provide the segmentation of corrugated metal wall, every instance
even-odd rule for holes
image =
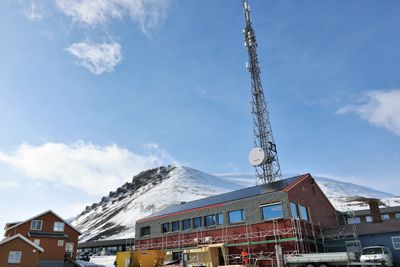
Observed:
[[[393,245],[392,238],[396,236],[400,236],[400,230],[399,232],[395,232],[383,234],[365,235],[359,237],[362,246],[365,247],[377,245],[382,245],[388,247],[391,251],[393,255],[395,263],[395,266],[400,266],[400,250],[396,250]]]

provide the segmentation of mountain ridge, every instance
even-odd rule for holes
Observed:
[[[115,239],[132,238],[135,234],[134,226],[136,221],[169,206],[235,190],[254,185],[256,180],[253,175],[227,174],[208,174],[192,168],[175,165],[168,165],[144,171],[133,177],[131,182],[127,182],[106,196],[102,197],[100,201],[89,206],[72,220],[72,224],[83,233],[80,238],[80,242]],[[388,204],[398,205],[400,198],[390,194],[367,187],[339,181],[329,178],[313,176],[332,203],[338,210],[354,209],[367,208],[365,199],[373,197],[382,200],[381,204],[385,205],[385,201],[389,201]]]

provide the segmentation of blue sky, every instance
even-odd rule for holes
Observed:
[[[11,201],[14,208],[1,206],[0,214],[9,214],[1,222],[18,220],[50,208],[64,216],[70,216],[123,183],[142,170],[164,164],[179,163],[210,173],[252,173],[247,157],[252,145],[252,122],[250,114],[250,78],[245,68],[247,56],[243,43],[242,30],[244,22],[241,1],[227,0],[214,1],[152,0],[53,0],[1,1],[0,74],[0,193],[2,202]],[[387,0],[383,2],[366,0],[338,1],[252,0],[251,4],[253,21],[259,45],[258,50],[264,88],[271,114],[272,126],[283,173],[310,173],[362,184],[399,195],[400,129],[400,34],[400,2]],[[27,202],[36,204],[27,209]]]

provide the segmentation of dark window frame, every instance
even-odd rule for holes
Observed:
[[[191,220],[189,219],[185,219],[183,220],[182,221],[182,229],[183,231],[191,229]],[[184,224],[187,223],[189,224]]]
[[[161,226],[161,231],[162,233],[166,233],[170,232],[171,229],[170,224],[169,222],[165,223],[162,223]],[[164,228],[164,226],[167,226],[167,229]]]
[[[178,221],[174,221],[172,222],[171,223],[171,232],[175,232],[180,231],[180,222]]]
[[[211,227],[216,226],[217,222],[216,216],[215,214],[211,214],[209,215],[205,215],[204,218],[204,227]],[[208,218],[212,218],[212,223],[209,224],[209,222]]]
[[[142,237],[146,236],[150,236],[151,234],[151,230],[150,226],[143,226],[145,227],[141,227],[140,230],[140,236]],[[147,234],[147,230],[148,228],[148,232]],[[146,233],[145,231],[146,229]]]
[[[284,217],[283,203],[281,202],[274,202],[276,203],[271,203],[260,206],[261,213],[261,217],[263,221],[268,221],[273,220],[285,218]],[[280,216],[268,217],[268,215],[266,212],[266,208],[273,207],[275,206],[280,206],[281,208],[280,213],[281,211]],[[297,206],[299,206],[298,203]]]

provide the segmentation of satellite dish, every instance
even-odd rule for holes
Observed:
[[[256,147],[251,150],[249,154],[249,161],[251,165],[256,166],[262,165],[265,161],[266,158],[265,153],[262,148]]]

